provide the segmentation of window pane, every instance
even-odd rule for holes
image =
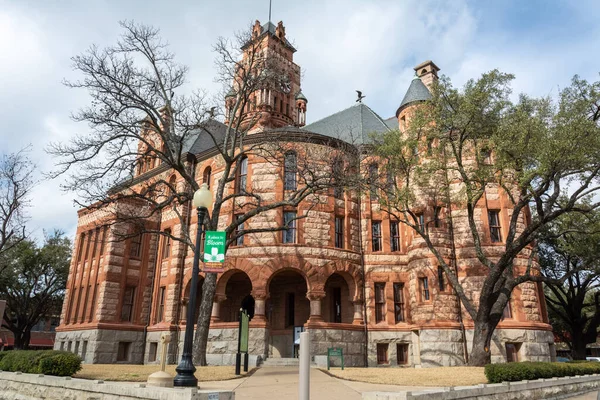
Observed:
[[[377,363],[380,364],[387,364],[388,362],[388,343],[377,343]]]
[[[131,239],[130,250],[130,257],[133,258],[140,258],[141,256],[142,244],[142,235],[137,235]]]
[[[171,239],[169,235],[171,234],[171,233],[170,229],[166,229],[168,230],[165,230],[165,235],[163,238],[163,245],[162,258],[164,259],[170,257],[171,247]]]
[[[385,319],[386,310],[385,303],[385,283],[375,283],[375,311],[376,323],[383,322]]]
[[[422,301],[426,301],[430,300],[430,296],[428,284],[428,278],[424,277],[420,279],[421,300]]]
[[[373,221],[372,224],[372,250],[373,252],[380,251],[382,250],[381,235],[381,222],[379,221]]]
[[[399,365],[403,365],[408,363],[408,344],[403,343],[405,344],[397,344],[397,364]]]
[[[344,221],[343,217],[335,217],[335,247],[340,248],[344,248]]]
[[[404,321],[404,308],[403,293],[403,289],[404,285],[401,283],[394,283],[393,287],[394,291],[394,307],[395,321],[396,323]]]
[[[244,241],[243,230],[244,232],[244,223],[240,223],[236,228],[236,234],[239,235],[236,240],[236,245],[238,246],[242,246]],[[243,214],[237,214],[235,217],[237,221],[243,217]]]
[[[439,290],[442,292],[446,290],[446,286],[444,272],[442,267],[440,266],[438,266],[438,278]]]
[[[238,171],[238,177],[236,190],[238,193],[245,192],[246,192],[247,188],[247,175],[248,161],[247,157],[245,157],[240,160],[240,165]]]
[[[121,314],[121,320],[123,321],[132,322],[132,316],[133,306],[135,295],[135,287],[127,286],[124,291],[122,307]]]
[[[296,190],[297,186],[296,178],[297,170],[297,162],[296,153],[290,152],[285,155],[284,166],[285,173],[284,178],[284,190]]]
[[[490,237],[492,242],[502,242],[499,214],[499,210],[488,210],[488,218],[490,230]]]
[[[439,228],[441,227],[441,222],[440,217],[441,211],[441,207],[435,207],[434,210],[434,227]]]
[[[284,227],[287,227],[283,232],[283,243],[296,243],[296,212],[284,212]]]
[[[399,226],[397,221],[390,221],[390,247],[391,251],[398,251],[401,249],[400,248]]]

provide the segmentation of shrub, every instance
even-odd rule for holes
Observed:
[[[41,373],[49,375],[66,376],[72,375],[81,369],[81,359],[76,355],[68,352],[49,350],[36,351],[26,350],[16,350],[14,351],[7,351],[5,355],[0,359],[0,370],[16,372],[17,371],[25,373]]]
[[[48,357],[41,359],[39,365],[39,373],[57,376],[69,376],[73,375],[81,369],[81,358],[74,354],[66,352],[56,352],[59,354],[54,354]]]
[[[511,381],[532,380],[544,378],[560,377],[580,375],[584,375],[600,373],[600,363],[596,362],[564,363],[540,362],[519,362],[517,363],[495,364],[489,364],[485,366],[485,373],[489,383],[498,383],[506,381]]]

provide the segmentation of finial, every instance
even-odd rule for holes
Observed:
[[[366,97],[362,95],[362,91],[358,90],[356,90],[358,96],[358,100],[357,98],[356,102],[361,103],[362,103],[362,99]]]
[[[272,4],[272,0],[269,0],[269,15],[268,22],[271,22],[271,12]]]

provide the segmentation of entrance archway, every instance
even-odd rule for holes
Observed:
[[[349,287],[343,276],[338,273],[333,273],[327,280],[325,284],[325,297],[322,304],[322,314],[325,322],[338,323],[352,323],[353,319],[353,305],[350,299]]]
[[[267,318],[270,324],[271,331],[270,356],[275,358],[282,357],[280,358],[292,357],[294,354],[294,346],[293,339],[294,327],[301,327],[306,323],[310,316],[310,301],[306,298],[307,290],[307,284],[305,279],[299,272],[292,270],[283,270],[272,277],[268,287],[269,297],[266,307],[267,309]]]
[[[242,271],[238,271],[229,277],[225,289],[226,300],[223,301],[220,305],[220,317],[222,322],[234,322],[239,320],[239,312],[240,308],[246,309],[250,316],[253,317],[254,313],[254,299],[250,294],[252,290],[252,284],[250,279],[246,273]]]

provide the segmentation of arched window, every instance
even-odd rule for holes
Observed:
[[[203,182],[204,184],[205,182],[210,190],[211,171],[211,167],[209,166],[205,168],[203,174]]]
[[[239,161],[239,165],[237,170],[236,185],[236,193],[245,193],[247,189],[247,180],[248,160],[245,156]]]
[[[285,154],[284,165],[284,190],[297,190],[297,182],[296,178],[297,170],[297,156],[295,152],[291,151]]]

